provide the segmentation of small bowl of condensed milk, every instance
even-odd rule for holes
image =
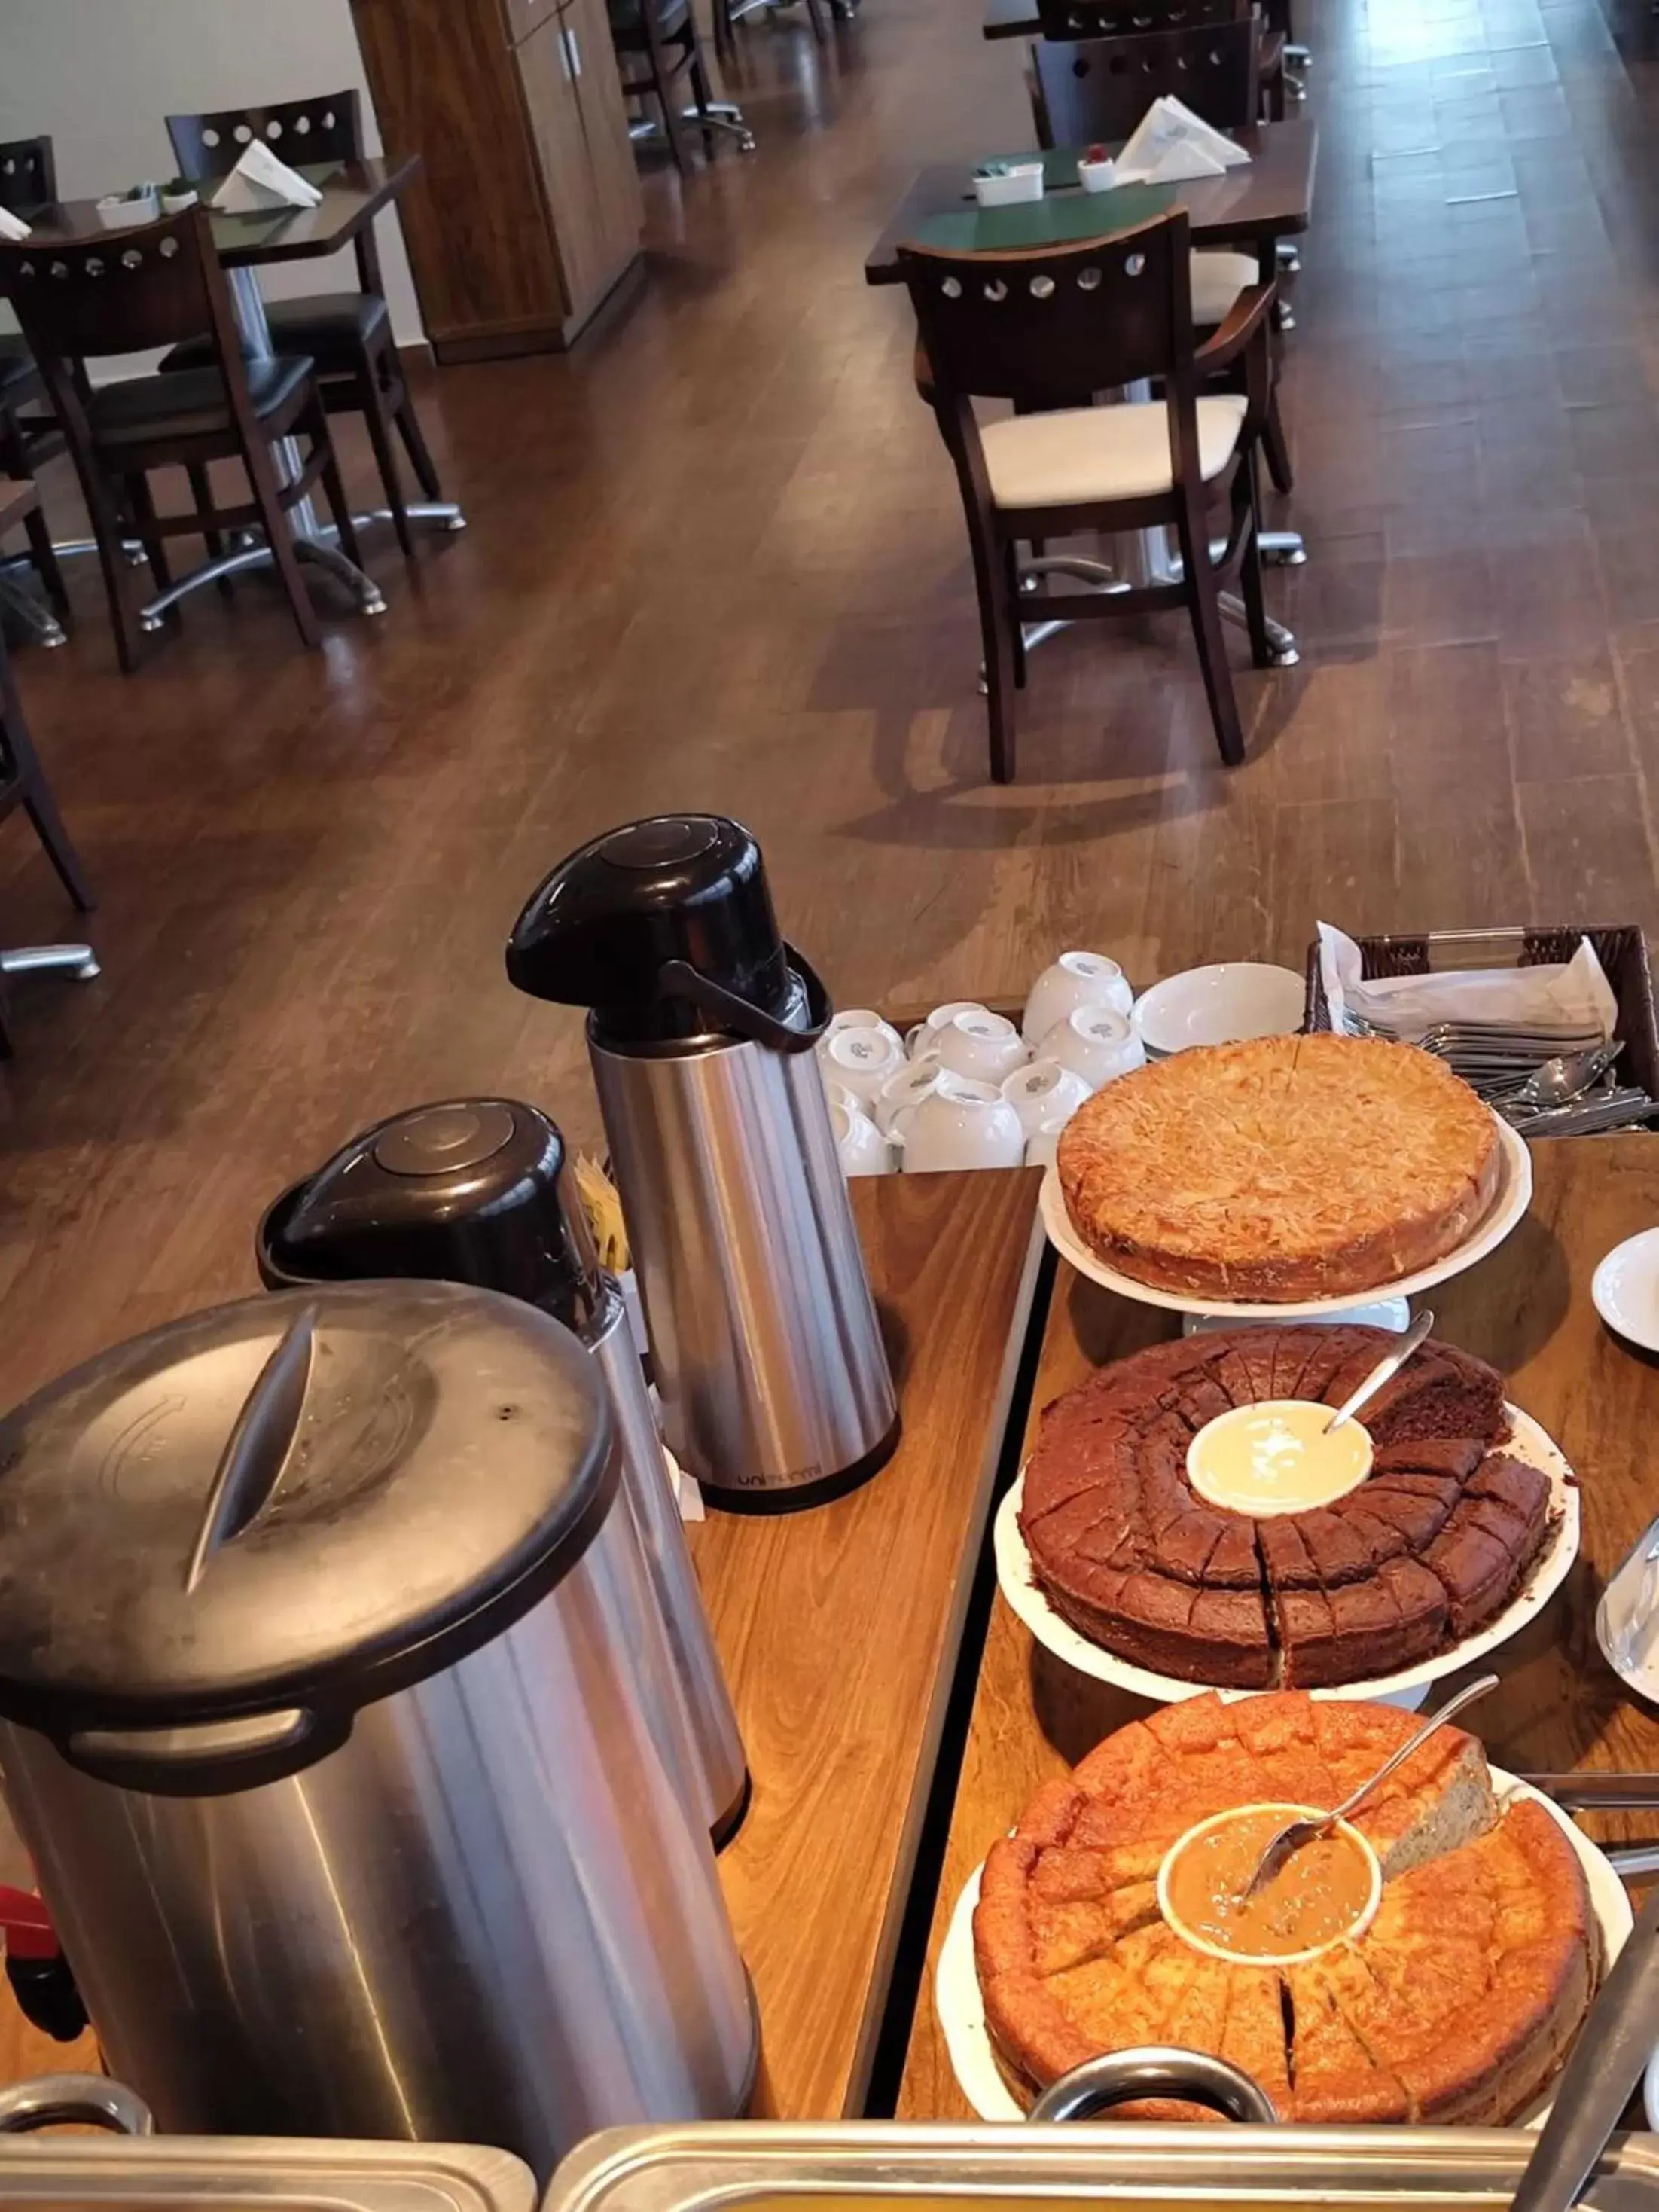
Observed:
[[[1358,1487],[1370,1473],[1373,1455],[1370,1436],[1359,1420],[1352,1419],[1333,1431],[1328,1428],[1334,1409],[1316,1401],[1268,1400],[1236,1407],[1208,1421],[1193,1437],[1187,1452],[1187,1473],[1195,1493],[1212,1506],[1255,1517],[1304,1511],[1328,1505]]]
[[[1323,1817],[1325,1808],[1286,1802],[1240,1806],[1209,1817],[1189,1828],[1166,1852],[1158,1875],[1157,1898],[1161,1914],[1172,1930],[1196,1949],[1232,1964],[1281,1967],[1304,1963],[1337,1943],[1362,1935],[1377,1910],[1382,1891],[1382,1865],[1366,1837],[1345,1820],[1292,1853],[1282,1869],[1245,1902],[1239,1898],[1270,1839],[1291,1820]]]

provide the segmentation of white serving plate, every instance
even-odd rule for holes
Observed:
[[[979,1896],[981,1868],[975,1868],[956,1905],[938,1962],[933,1986],[936,2011],[957,2083],[978,2117],[988,2121],[1022,2122],[1026,2115],[1000,2074],[993,2054],[974,1958],[971,1918]],[[1543,1806],[1571,1839],[1585,1873],[1592,1913],[1600,1932],[1603,1976],[1631,1932],[1634,1917],[1622,1881],[1596,1845],[1579,1831],[1570,1814],[1516,1778],[1494,1766],[1490,1774],[1500,1800],[1529,1796]],[[1510,2124],[1537,2127],[1547,2115],[1552,2100],[1545,2094]],[[1650,2124],[1659,2124],[1655,2110],[1658,2053],[1646,2082]]]
[[[1591,1287],[1593,1302],[1604,1322],[1615,1332],[1644,1350],[1659,1352],[1659,1230],[1647,1230],[1623,1241],[1605,1255],[1595,1271]]]
[[[1133,1022],[1148,1051],[1164,1058],[1192,1048],[1299,1032],[1305,1016],[1306,980],[1297,972],[1275,965],[1243,962],[1215,963],[1178,973],[1151,987],[1133,1005]]]
[[[1350,1313],[1357,1304],[1384,1297],[1408,1297],[1462,1273],[1498,1248],[1525,1215],[1533,1188],[1529,1149],[1521,1136],[1494,1114],[1501,1146],[1498,1184],[1487,1212],[1461,1244],[1432,1265],[1397,1279],[1334,1297],[1297,1303],[1249,1303],[1207,1300],[1154,1288],[1118,1271],[1093,1254],[1072,1228],[1055,1165],[1046,1170],[1039,1199],[1047,1236],[1062,1257],[1085,1276],[1125,1297],[1173,1311],[1223,1316],[1234,1320],[1265,1319],[1283,1321],[1332,1319]]]
[[[1433,1681],[1471,1666],[1514,1637],[1539,1613],[1560,1585],[1577,1554],[1580,1539],[1580,1503],[1577,1478],[1552,1438],[1531,1417],[1510,1405],[1513,1435],[1507,1449],[1548,1475],[1555,1526],[1521,1591],[1483,1632],[1415,1666],[1385,1676],[1314,1689],[1310,1694],[1319,1699],[1355,1699],[1419,1706]],[[1176,1703],[1219,1686],[1185,1680],[1136,1666],[1085,1638],[1053,1609],[1034,1578],[1028,1550],[1017,1521],[1023,1493],[1023,1471],[995,1516],[994,1539],[999,1584],[1008,1604],[1040,1644],[1074,1670],[1155,1703]],[[1222,1689],[1221,1695],[1249,1694]]]

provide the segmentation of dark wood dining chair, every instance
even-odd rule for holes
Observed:
[[[0,477],[15,481],[34,477],[44,465],[63,450],[63,440],[48,407],[44,383],[21,335],[0,332]],[[54,147],[49,136],[0,143],[0,206],[23,216],[57,198]],[[22,522],[33,562],[59,622],[68,623],[70,611],[64,582],[46,518],[37,501],[23,514]]]
[[[363,415],[398,541],[405,555],[414,555],[414,540],[395,455],[394,428],[428,501],[442,499],[440,481],[404,378],[390,317],[372,224],[354,240],[359,290],[271,301],[265,305],[274,349],[280,355],[310,357],[328,410]],[[231,171],[256,135],[290,167],[363,160],[365,149],[361,100],[355,88],[268,106],[167,117],[166,123],[180,174],[193,183],[208,186]],[[163,368],[199,367],[205,357],[199,345],[185,344],[162,363]]]
[[[1280,119],[1285,111],[1284,38],[1261,21],[1259,0],[1039,0],[1038,15],[1042,37],[1054,41],[1074,42],[1219,26],[1254,15],[1259,23],[1257,52],[1260,111],[1268,119]]]
[[[1156,99],[1172,94],[1216,129],[1236,132],[1255,123],[1259,103],[1257,23],[1252,12],[1207,26],[1077,42],[1040,40],[1030,49],[1033,118],[1041,147],[1082,146],[1095,141],[1113,143],[1129,137]],[[1191,275],[1193,315],[1200,330],[1219,327],[1245,289],[1260,279],[1258,262],[1250,254],[1208,248],[1194,253]],[[1279,400],[1279,355],[1276,343],[1264,449],[1273,485],[1285,495],[1293,489],[1293,473]]]
[[[10,300],[66,439],[93,526],[123,670],[137,665],[141,627],[134,574],[121,554],[124,536],[143,542],[158,590],[171,583],[164,543],[169,537],[259,530],[266,536],[304,643],[317,647],[319,635],[286,519],[289,510],[321,480],[349,558],[357,560],[355,529],[336,464],[327,417],[308,358],[285,356],[246,362],[207,214],[199,207],[151,225],[73,241],[0,243],[0,295]],[[100,357],[155,351],[205,331],[210,345],[209,365],[92,386],[82,364]],[[185,514],[158,514],[148,478],[150,470],[176,465],[187,471],[194,503]],[[242,462],[251,498],[232,507],[212,504],[207,467],[222,459]],[[278,483],[270,441],[301,435],[309,446],[295,483]]]
[[[1257,540],[1255,457],[1267,410],[1271,283],[1251,289],[1207,343],[1196,348],[1191,314],[1189,223],[1182,210],[1108,239],[1024,252],[957,255],[902,246],[898,252],[918,320],[918,375],[956,469],[972,553],[983,641],[992,776],[1007,782],[1015,771],[1014,692],[1025,683],[1024,621],[1113,618],[1184,606],[1190,616],[1219,749],[1229,766],[1243,759],[1243,739],[1223,632],[1218,586],[1237,572],[1246,607],[1255,665],[1271,665]],[[1173,526],[1184,564],[1180,580],[1098,594],[1020,591],[1017,552],[1019,542]],[[1163,399],[1094,405],[1096,395],[1145,380],[1161,383]],[[1219,367],[1244,364],[1245,392],[1200,394],[1200,384]],[[1212,558],[1210,512],[1224,501],[1230,514],[1220,560]],[[981,422],[975,401],[1012,401],[1013,415]]]
[[[674,78],[686,72],[707,153],[712,159],[717,129],[711,110],[711,95],[692,0],[608,0],[609,25],[626,100],[653,100],[659,112],[664,137],[678,170],[687,171],[684,124],[673,88]]]
[[[27,724],[3,641],[0,637],[0,821],[20,809],[26,812],[47,856],[75,907],[82,914],[94,911],[95,902],[79,857],[65,828]],[[96,974],[96,962],[88,945],[0,949],[0,1060],[12,1057],[4,986],[6,974],[41,968],[67,968],[83,974]],[[9,481],[0,473],[0,535],[38,509],[38,495],[33,484]]]

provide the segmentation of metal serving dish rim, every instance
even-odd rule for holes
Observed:
[[[1538,2140],[1532,2131],[1458,2128],[1146,2125],[1109,2121],[1047,2125],[762,2123],[606,2130],[591,2137],[562,2161],[543,2201],[543,2212],[704,2212],[762,2192],[873,2194],[891,2197],[994,2196],[1018,2191],[1059,2198],[1127,2195],[1179,2200],[1201,2191],[1206,2198],[1258,2199],[1268,2191],[1315,2200],[1507,2196]],[[1614,2136],[1584,2201],[1632,2207],[1659,2191],[1659,2136],[1628,2133]]]
[[[36,2202],[63,2205],[69,2190],[81,2200],[166,2206],[230,2199],[248,2203],[313,2201],[333,2212],[410,2212],[445,2201],[458,2212],[533,2212],[537,2192],[530,2169],[509,2152],[471,2145],[254,2136],[20,2135],[0,2136],[0,2203]]]

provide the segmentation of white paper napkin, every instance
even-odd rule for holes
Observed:
[[[30,226],[8,210],[0,206],[0,239],[19,243],[31,235]]]
[[[1173,182],[1222,175],[1230,168],[1249,163],[1249,152],[1209,125],[1172,95],[1155,100],[1116,160],[1118,183]]]
[[[1615,1671],[1645,1696],[1659,1697],[1659,1522],[1652,1523],[1607,1583],[1597,1611],[1596,1632],[1604,1653]]]
[[[318,188],[278,159],[262,139],[252,139],[239,161],[214,196],[212,204],[220,210],[231,213],[260,212],[280,207],[311,208],[319,204],[322,196]]]
[[[1617,1001],[1591,944],[1583,939],[1571,962],[1510,969],[1450,970],[1433,974],[1362,980],[1360,948],[1342,932],[1322,921],[1317,925],[1322,980],[1334,1029],[1340,1030],[1349,1011],[1385,1027],[1407,1041],[1416,1041],[1436,1022],[1452,1020],[1539,1022],[1553,1025],[1595,1025],[1607,1041],[1616,1034]]]

